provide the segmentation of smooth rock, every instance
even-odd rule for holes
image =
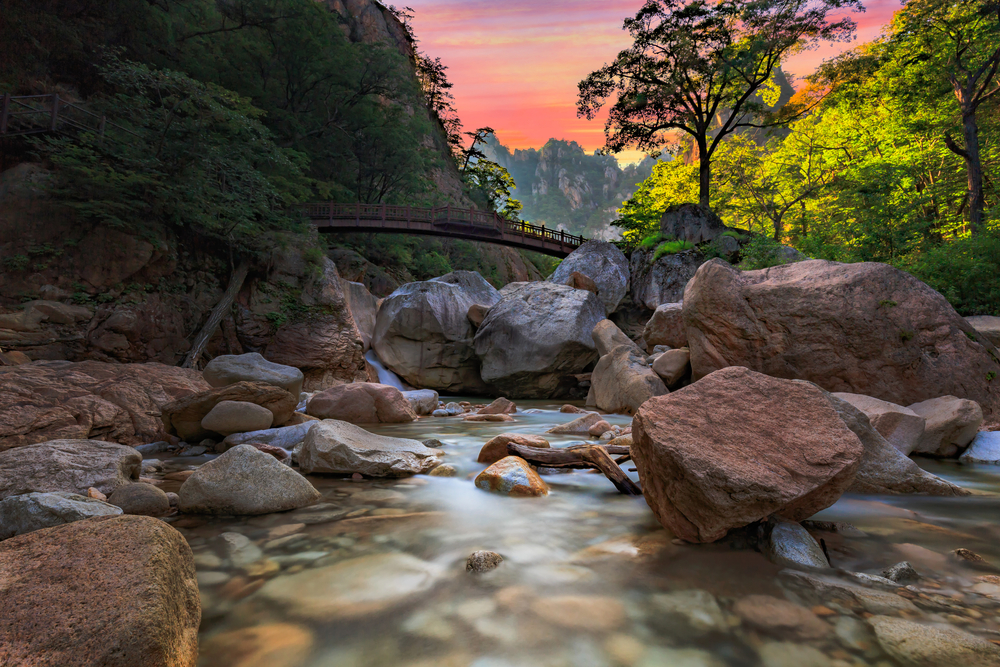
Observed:
[[[324,623],[337,620],[358,619],[387,611],[417,598],[431,589],[444,573],[439,566],[402,553],[385,553],[346,560],[327,567],[315,568],[270,580],[257,594],[264,601],[279,605],[291,615],[306,620]]]
[[[304,440],[307,433],[318,420],[312,420],[297,425],[244,433],[233,434],[224,438],[222,450],[226,450],[240,444],[248,444],[253,443],[274,446],[290,451],[297,449]]]
[[[162,407],[162,420],[167,431],[188,442],[197,442],[214,434],[201,426],[201,422],[219,402],[227,401],[250,402],[268,409],[273,414],[272,425],[281,426],[291,418],[297,404],[296,396],[279,387],[265,383],[241,381],[233,384],[190,395]]]
[[[320,473],[348,474],[359,473],[367,477],[398,477],[428,472],[441,463],[442,450],[425,447],[420,441],[375,435],[347,422],[330,420],[325,420],[313,426],[308,433],[299,453],[299,467],[305,474]]]
[[[610,353],[618,347],[624,345],[641,352],[636,344],[615,324],[611,320],[605,319],[597,323],[592,331],[592,335],[599,357],[602,357]]]
[[[737,366],[720,370],[676,392],[646,401],[633,419],[633,455],[646,501],[662,525],[689,542],[716,541],[732,528],[743,526],[774,514],[793,521],[802,520],[834,503],[853,481],[864,451],[859,439],[846,426],[822,390],[810,384],[776,379]]]
[[[511,415],[505,414],[468,414],[463,417],[463,421],[474,422],[512,422],[516,420]]]
[[[432,469],[428,474],[429,476],[440,477],[458,477],[459,471],[455,467],[449,464],[442,464]]]
[[[846,608],[877,614],[918,613],[918,609],[912,602],[894,593],[864,587],[855,583],[847,583],[831,575],[787,569],[780,571],[778,577],[782,586],[791,590],[807,603],[826,605],[834,602]]]
[[[867,396],[837,391],[834,396],[849,403],[863,412],[868,418],[872,427],[903,455],[909,455],[914,449],[924,433],[926,420],[908,408]]]
[[[554,434],[574,435],[589,436],[589,429],[599,422],[604,420],[598,413],[588,413],[565,424],[558,425],[549,429],[547,432]]]
[[[654,347],[665,346],[672,348],[681,348],[687,346],[687,336],[682,314],[683,302],[664,303],[656,307],[655,311],[645,326],[643,337],[647,344]]]
[[[121,509],[102,501],[71,493],[62,492],[34,493],[12,496],[0,500],[0,540],[46,528],[97,516],[114,516],[122,513]]]
[[[1000,464],[1000,431],[996,431],[988,432],[984,431],[976,434],[970,445],[962,455],[959,460],[966,463],[981,463]]]
[[[34,492],[68,492],[86,496],[91,486],[107,496],[121,486],[137,481],[140,475],[142,456],[131,447],[95,440],[55,440],[49,442],[34,444],[0,452],[0,498]]]
[[[882,576],[891,581],[903,585],[913,583],[920,579],[919,575],[909,562],[903,561],[885,569],[882,573]]]
[[[602,420],[592,425],[588,431],[590,437],[599,438],[606,433],[612,430],[611,426],[606,420]]]
[[[617,599],[605,596],[566,595],[562,596],[537,598],[531,605],[531,610],[545,622],[573,630],[598,633],[612,630],[624,624],[626,617],[624,605]]]
[[[992,316],[974,316],[966,318],[966,321],[974,328],[976,332],[984,337],[988,340],[995,346],[1000,346],[1000,317]]]
[[[271,623],[235,629],[212,635],[204,641],[201,648],[200,657],[207,664],[225,664],[229,667],[298,667],[306,663],[315,643],[314,635],[308,628],[290,623]]]
[[[182,485],[179,491],[181,511],[187,513],[240,515],[256,515],[289,510],[315,503],[321,495],[303,476],[277,460],[249,445],[238,445],[199,468]]]
[[[504,414],[508,415],[516,413],[517,407],[515,403],[505,398],[501,397],[496,399],[488,405],[479,410],[479,414],[484,415],[495,415]]]
[[[205,367],[202,374],[206,381],[213,387],[222,387],[242,381],[261,382],[281,387],[296,397],[302,390],[304,375],[298,368],[268,361],[258,353],[247,353],[239,355],[221,355],[212,359]]]
[[[783,567],[818,569],[828,569],[830,565],[820,546],[808,531],[798,523],[789,521],[778,521],[771,528],[764,551],[767,558],[776,564]]]
[[[166,493],[152,484],[136,483],[122,486],[115,490],[108,499],[109,503],[122,509],[126,515],[162,516],[170,512],[170,503]]]
[[[667,394],[667,388],[659,376],[650,369],[645,360],[645,354],[609,321],[605,320],[595,327],[594,340],[609,339],[597,344],[600,351],[625,339],[625,343],[620,344],[601,356],[591,375],[592,388],[588,401],[603,411],[611,413],[634,414],[637,409],[650,398]],[[609,336],[607,329],[614,329]]]
[[[651,606],[654,611],[653,615],[660,625],[669,627],[671,634],[681,637],[697,637],[712,633],[725,631],[727,627],[725,617],[715,597],[707,591],[696,589],[690,589],[652,595],[650,599]]]
[[[913,453],[924,454],[943,457],[954,457],[964,450],[974,439],[984,419],[983,409],[975,401],[949,396],[943,396],[910,405],[909,409],[925,419],[926,423],[923,435],[913,449]]]
[[[659,376],[667,387],[674,387],[690,373],[690,351],[686,348],[668,350],[659,355],[650,368]]]
[[[750,595],[737,601],[732,610],[741,618],[744,624],[764,634],[780,637],[788,637],[805,640],[819,639],[830,634],[832,628],[809,609],[786,600],[766,595]]]
[[[503,558],[500,554],[490,551],[476,551],[469,556],[466,562],[466,570],[470,572],[480,573],[495,569],[503,562]]]
[[[544,496],[548,494],[548,487],[535,470],[524,460],[515,456],[508,456],[490,465],[475,478],[475,487],[502,495],[521,497],[531,497]]]
[[[237,401],[221,401],[213,407],[201,422],[202,428],[226,436],[236,433],[265,430],[271,427],[274,414],[268,409],[253,403]]]
[[[340,282],[347,306],[361,338],[365,352],[369,351],[377,319],[377,315],[381,301],[374,296],[363,283],[350,281],[341,278]]]
[[[586,242],[561,261],[555,272],[547,279],[551,282],[572,286],[580,290],[581,281],[572,274],[577,273],[591,280],[596,289],[595,292],[604,306],[605,313],[614,312],[627,292],[629,281],[629,266],[627,258],[614,244],[605,241],[591,240]]]
[[[479,453],[477,460],[480,463],[492,464],[508,456],[507,444],[512,443],[524,446],[540,448],[549,448],[550,444],[546,439],[540,436],[516,433],[504,433],[494,437],[485,443]]]
[[[0,544],[0,608],[4,609],[0,630],[0,664],[13,666],[104,667],[134,667],[139,666],[194,667],[198,654],[198,632],[201,615],[200,600],[191,550],[180,533],[157,518],[133,516],[112,516],[91,518],[14,537]]]
[[[914,667],[940,667],[946,665],[960,665],[964,667],[986,667],[1000,664],[1000,647],[982,638],[952,626],[923,624],[908,620],[886,616],[874,616],[868,621],[874,630],[879,644],[885,652],[902,663]]]
[[[546,282],[524,284],[502,294],[502,299],[492,308],[475,335],[475,352],[482,362],[481,378],[508,398],[553,398],[568,395],[579,383],[573,376],[584,372],[598,358],[592,334],[595,325],[606,316],[602,302],[592,293]]]
[[[438,392],[428,389],[401,392],[409,403],[414,412],[419,416],[431,415],[437,408],[439,403],[439,397]]]
[[[762,667],[834,667],[833,661],[827,656],[816,648],[808,645],[788,642],[773,642],[766,642],[757,648]]]
[[[334,419],[359,424],[388,423],[404,423],[416,420],[417,415],[401,391],[392,386],[370,383],[353,383],[330,388],[313,395],[307,404],[307,414],[323,419]]]

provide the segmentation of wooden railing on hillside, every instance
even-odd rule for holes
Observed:
[[[5,92],[0,97],[0,136],[19,136],[55,132],[92,132],[103,137],[109,127],[122,131],[134,136],[139,136],[130,130],[108,121],[105,115],[92,112],[75,103],[63,99],[57,94],[15,96]]]

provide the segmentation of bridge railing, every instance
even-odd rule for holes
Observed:
[[[0,136],[17,136],[70,130],[74,131],[93,132],[103,137],[109,127],[137,136],[134,132],[106,120],[106,116],[92,112],[79,105],[60,98],[58,94],[16,96],[6,93],[0,96]]]

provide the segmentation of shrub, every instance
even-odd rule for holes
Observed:
[[[674,240],[672,241],[664,241],[657,246],[653,256],[653,262],[667,255],[674,254],[696,247],[692,243],[681,240]]]
[[[781,244],[766,235],[757,235],[752,237],[750,241],[742,246],[740,254],[741,260],[738,267],[743,270],[757,270],[785,264],[786,260],[781,257]]]

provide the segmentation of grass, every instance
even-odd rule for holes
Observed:
[[[655,261],[667,255],[675,254],[695,247],[694,244],[680,240],[676,240],[674,241],[664,241],[658,245],[654,253],[653,260]]]

